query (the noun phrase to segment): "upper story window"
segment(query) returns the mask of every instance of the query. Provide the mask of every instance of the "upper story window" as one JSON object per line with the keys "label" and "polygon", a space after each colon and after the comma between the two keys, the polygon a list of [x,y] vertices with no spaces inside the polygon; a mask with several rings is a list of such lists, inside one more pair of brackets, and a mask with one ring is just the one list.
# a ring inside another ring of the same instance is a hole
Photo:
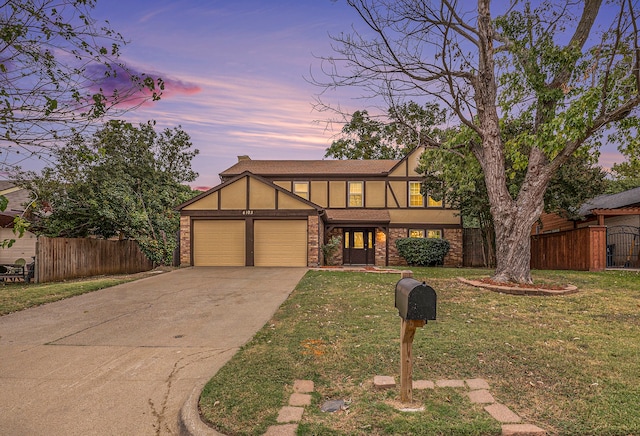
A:
{"label": "upper story window", "polygon": [[309,182],[293,182],[293,193],[307,200],[309,200]]}
{"label": "upper story window", "polygon": [[417,181],[409,181],[409,207],[424,207],[424,197],[421,192],[421,182]]}
{"label": "upper story window", "polygon": [[363,189],[364,182],[348,182],[349,195],[349,199],[348,203],[349,207],[363,207]]}

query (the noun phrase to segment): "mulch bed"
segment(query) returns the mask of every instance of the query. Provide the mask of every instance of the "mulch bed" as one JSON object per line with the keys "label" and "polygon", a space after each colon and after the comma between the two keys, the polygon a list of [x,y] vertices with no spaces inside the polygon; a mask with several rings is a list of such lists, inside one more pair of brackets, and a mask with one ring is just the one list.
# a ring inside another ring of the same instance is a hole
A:
{"label": "mulch bed", "polygon": [[515,295],[548,296],[552,296],[572,294],[578,292],[578,288],[573,285],[560,286],[543,284],[506,284],[493,281],[489,278],[485,278],[476,280],[469,280],[458,276],[459,281],[469,285],[486,289],[497,292]]}

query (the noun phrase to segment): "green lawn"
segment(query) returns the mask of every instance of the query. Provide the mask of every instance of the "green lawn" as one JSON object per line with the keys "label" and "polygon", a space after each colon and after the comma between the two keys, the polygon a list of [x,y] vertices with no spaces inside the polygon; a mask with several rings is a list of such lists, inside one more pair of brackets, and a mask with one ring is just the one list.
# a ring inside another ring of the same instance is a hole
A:
{"label": "green lawn", "polygon": [[138,279],[143,277],[149,272],[143,273],[124,275],[93,277],[82,279],[60,282],[39,284],[19,282],[0,282],[0,316],[43,304],[106,288]]}
{"label": "green lawn", "polygon": [[[570,283],[579,286],[580,293],[558,297],[532,297],[505,295],[460,284],[454,277],[486,277],[490,272],[476,269],[414,269],[416,279],[427,281],[438,292],[438,319],[418,330],[414,339],[414,380],[485,378],[490,383],[492,396],[522,417],[525,422],[537,425],[556,435],[640,435],[640,275],[636,272],[589,273],[557,271],[534,272],[535,281]],[[371,387],[374,375],[391,375],[399,379],[399,341],[400,319],[394,306],[394,287],[400,275],[327,271],[310,271],[268,324],[206,385],[201,401],[202,415],[224,434],[260,435],[276,422],[278,410],[287,403],[295,379],[312,379],[316,384],[312,405],[307,407],[298,432],[304,435],[425,435],[500,435],[500,425],[478,405],[470,403],[462,390],[442,388],[414,392],[414,400],[424,403],[425,413],[401,413],[389,404],[399,398],[398,389],[377,392]],[[325,399],[350,399],[349,413],[326,414],[318,409]]]}

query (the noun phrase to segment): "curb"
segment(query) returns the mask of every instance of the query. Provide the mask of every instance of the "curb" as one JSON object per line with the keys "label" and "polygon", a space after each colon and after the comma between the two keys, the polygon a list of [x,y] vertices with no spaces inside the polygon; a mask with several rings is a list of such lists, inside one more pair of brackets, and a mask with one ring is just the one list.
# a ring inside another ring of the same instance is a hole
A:
{"label": "curb", "polygon": [[225,436],[207,425],[202,421],[200,417],[198,404],[201,392],[204,386],[205,385],[197,385],[193,390],[179,411],[178,420],[178,434],[181,436]]}

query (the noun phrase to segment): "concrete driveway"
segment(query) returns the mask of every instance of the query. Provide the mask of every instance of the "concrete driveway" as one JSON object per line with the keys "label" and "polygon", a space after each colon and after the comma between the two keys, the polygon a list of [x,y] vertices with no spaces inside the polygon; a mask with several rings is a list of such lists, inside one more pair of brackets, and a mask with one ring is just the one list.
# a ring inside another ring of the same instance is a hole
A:
{"label": "concrete driveway", "polygon": [[0,322],[0,435],[178,435],[177,417],[180,409],[196,386],[201,386],[246,342],[268,321],[305,273],[305,268],[289,268],[199,267],[178,270],[1,317]]}

